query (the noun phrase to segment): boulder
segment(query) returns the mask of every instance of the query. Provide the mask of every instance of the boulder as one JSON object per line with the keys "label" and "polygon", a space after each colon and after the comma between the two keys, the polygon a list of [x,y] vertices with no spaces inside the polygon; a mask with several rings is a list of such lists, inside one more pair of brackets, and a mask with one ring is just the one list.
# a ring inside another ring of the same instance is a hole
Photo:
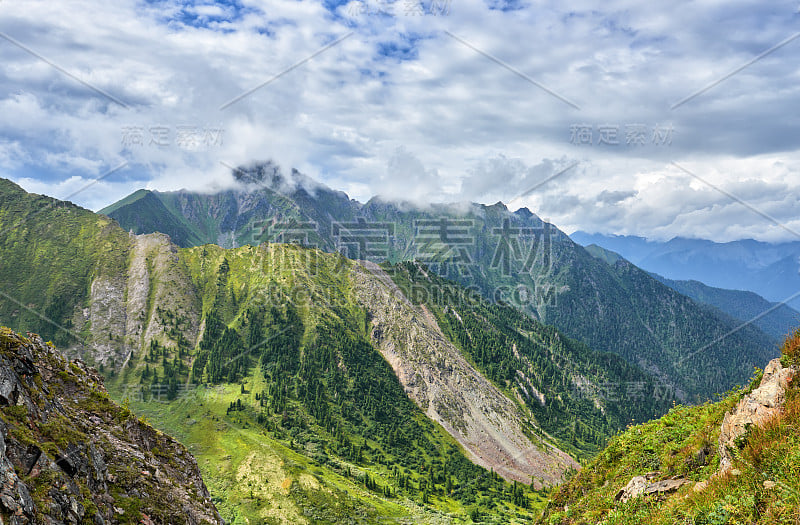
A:
{"label": "boulder", "polygon": [[688,479],[679,478],[669,479],[653,482],[650,481],[657,476],[658,472],[653,472],[640,476],[636,476],[631,479],[627,485],[616,494],[615,499],[623,503],[631,499],[652,494],[669,492],[679,489],[683,484],[691,483]]}
{"label": "boulder", "polygon": [[731,469],[733,458],[733,452],[738,448],[737,439],[741,436],[753,425],[762,425],[768,420],[779,413],[785,399],[785,392],[794,373],[794,369],[781,366],[780,359],[775,358],[765,367],[763,376],[758,388],[743,397],[732,411],[725,414],[721,428],[718,448],[720,456],[720,475]]}

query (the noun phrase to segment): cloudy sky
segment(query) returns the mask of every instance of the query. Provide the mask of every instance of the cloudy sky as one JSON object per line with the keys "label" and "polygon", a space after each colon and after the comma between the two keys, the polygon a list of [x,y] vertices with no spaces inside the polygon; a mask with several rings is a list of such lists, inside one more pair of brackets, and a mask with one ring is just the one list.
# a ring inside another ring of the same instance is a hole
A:
{"label": "cloudy sky", "polygon": [[417,201],[503,201],[513,208],[525,206],[563,229],[635,234],[663,240],[678,235],[725,241],[749,237],[769,241],[798,240],[800,227],[800,3],[775,1],[627,2],[554,2],[485,0],[265,0],[225,2],[160,1],[0,0],[0,173],[32,191],[70,200],[96,210],[141,187],[164,190],[221,188],[231,184],[230,167],[268,158],[303,172],[362,201],[375,194]]}

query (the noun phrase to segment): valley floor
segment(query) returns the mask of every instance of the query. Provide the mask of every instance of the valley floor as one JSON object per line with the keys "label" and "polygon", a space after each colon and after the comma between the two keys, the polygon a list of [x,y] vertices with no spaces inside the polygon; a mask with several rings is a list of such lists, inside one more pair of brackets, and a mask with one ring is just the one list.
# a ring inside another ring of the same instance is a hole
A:
{"label": "valley floor", "polygon": [[[277,437],[243,414],[226,415],[226,408],[241,395],[237,385],[200,386],[176,400],[169,402],[131,400],[129,392],[111,391],[120,403],[125,403],[149,423],[179,440],[195,455],[214,502],[226,522],[233,524],[277,523],[306,524],[373,523],[430,524],[473,523],[469,511],[453,499],[431,495],[428,506],[406,497],[387,497],[369,490],[357,481],[357,472],[368,472],[380,485],[389,473],[376,468],[336,462],[336,467],[310,459],[318,452],[312,442],[301,447],[288,436]],[[502,503],[490,514],[484,514],[479,521],[485,523],[528,523],[541,513],[546,501],[543,494],[531,499],[529,510]]]}

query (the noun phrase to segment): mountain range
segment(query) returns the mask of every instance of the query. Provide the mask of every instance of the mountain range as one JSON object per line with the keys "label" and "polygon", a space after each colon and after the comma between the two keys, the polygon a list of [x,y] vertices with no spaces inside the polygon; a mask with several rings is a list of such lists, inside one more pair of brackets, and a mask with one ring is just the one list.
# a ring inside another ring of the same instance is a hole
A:
{"label": "mountain range", "polygon": [[796,309],[800,309],[800,241],[777,243],[768,243],[747,239],[723,243],[706,240],[677,237],[665,242],[654,241],[635,236],[593,234],[577,231],[570,235],[575,242],[585,246],[594,244],[618,253],[641,268],[673,280],[696,280],[710,286],[727,289],[752,291],[772,302],[784,303]]}
{"label": "mountain range", "polygon": [[[736,330],[736,319],[676,292],[622,258],[601,260],[525,209],[512,213],[504,205],[452,204],[420,208],[376,199],[363,205],[294,173],[286,179],[271,164],[239,169],[240,187],[211,194],[143,192],[98,215],[67,202],[31,194],[0,178],[0,320],[13,328],[36,331],[56,342],[65,354],[86,360],[103,374],[112,396],[182,442],[195,455],[214,504],[226,521],[320,523],[401,521],[426,522],[491,519],[506,523],[532,521],[544,503],[544,490],[565,480],[629,423],[657,418],[680,398],[702,400],[747,378],[751,366],[776,353],[771,338],[752,325]],[[144,223],[156,201],[166,210],[159,220],[187,245],[179,247],[164,233],[138,232],[108,216]],[[214,236],[217,242],[193,245]]]}
{"label": "mountain range", "polygon": [[628,262],[610,265],[598,260],[553,225],[545,222],[525,208],[511,212],[501,202],[490,206],[471,203],[430,205],[423,207],[374,198],[363,205],[294,171],[285,176],[272,162],[241,167],[233,171],[238,186],[216,193],[139,191],[101,211],[135,234],[163,232],[188,247],[210,242],[225,246],[255,245],[264,241],[293,242],[376,262],[421,261],[435,273],[476,290],[492,301],[509,304],[597,350],[615,353],[652,373],[676,392],[681,399],[700,400],[747,380],[753,367],[777,353],[776,341],[754,326],[738,327],[736,319],[704,308]]}
{"label": "mountain range", "polygon": [[180,439],[196,456],[215,502],[224,519],[271,519],[282,521],[336,523],[357,513],[370,522],[393,516],[425,521],[442,513],[461,515],[490,511],[497,516],[527,516],[541,489],[559,482],[631,420],[658,417],[676,398],[644,369],[612,353],[595,351],[507,305],[493,303],[454,282],[443,280],[419,262],[377,265],[290,243],[270,243],[226,249],[213,244],[181,249],[162,233],[131,235],[109,218],[61,201],[27,193],[9,181],[0,181],[0,319],[15,328],[26,327],[56,341],[66,354],[86,360],[106,376],[111,395]]}

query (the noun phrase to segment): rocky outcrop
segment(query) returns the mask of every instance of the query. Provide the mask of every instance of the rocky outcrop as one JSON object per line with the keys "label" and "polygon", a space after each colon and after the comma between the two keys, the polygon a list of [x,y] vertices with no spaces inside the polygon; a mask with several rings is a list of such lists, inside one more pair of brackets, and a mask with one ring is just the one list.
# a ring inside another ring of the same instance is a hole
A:
{"label": "rocky outcrop", "polygon": [[[781,366],[780,359],[773,359],[765,368],[759,387],[743,397],[732,410],[725,414],[721,427],[718,448],[720,459],[720,468],[710,479],[697,482],[693,488],[693,492],[704,492],[712,479],[726,473],[738,476],[739,470],[732,468],[735,452],[741,445],[741,439],[751,427],[761,425],[779,413],[785,400],[785,393],[796,370]],[[616,500],[623,503],[631,499],[649,494],[671,492],[691,481],[681,478],[675,478],[652,482],[660,473],[652,472],[644,475],[633,477],[626,486],[616,494]],[[705,464],[706,455],[711,451],[702,447],[693,461],[697,464]]]}
{"label": "rocky outcrop", "polygon": [[441,331],[433,315],[423,307],[413,305],[394,284],[389,276],[373,263],[355,264],[351,279],[358,300],[371,315],[371,335],[373,343],[391,365],[410,398],[432,419],[442,425],[465,449],[473,461],[496,472],[507,479],[530,483],[533,478],[536,486],[556,484],[561,481],[566,471],[580,466],[568,455],[542,439],[532,437],[532,425],[516,404],[508,398],[472,366]]}
{"label": "rocky outcrop", "polygon": [[132,352],[147,346],[151,340],[157,339],[165,347],[174,347],[182,337],[189,347],[195,344],[198,332],[200,305],[197,293],[186,271],[181,266],[176,247],[166,235],[161,234],[131,235],[131,247],[126,274],[113,276],[99,275],[91,284],[88,314],[92,335],[90,349],[82,356],[112,369],[120,369],[128,360]]}
{"label": "rocky outcrop", "polygon": [[69,362],[37,336],[22,337],[5,328],[0,328],[0,511],[1,523],[23,524],[108,523],[221,523],[194,459],[182,445],[144,423],[109,399],[99,374],[79,361]]}
{"label": "rocky outcrop", "polygon": [[738,441],[740,437],[744,435],[750,427],[761,425],[780,412],[785,399],[786,390],[795,372],[793,368],[782,367],[780,359],[773,359],[765,368],[759,387],[743,397],[732,411],[725,414],[721,427],[719,441],[720,467],[719,473],[724,473],[731,469],[733,460],[733,454],[739,445]]}
{"label": "rocky outcrop", "polygon": [[661,494],[674,491],[686,484],[692,482],[683,478],[675,478],[656,481],[650,481],[656,478],[660,474],[657,472],[651,472],[641,476],[634,476],[625,487],[618,492],[615,497],[616,500],[624,503],[633,498],[642,497],[654,494]]}

